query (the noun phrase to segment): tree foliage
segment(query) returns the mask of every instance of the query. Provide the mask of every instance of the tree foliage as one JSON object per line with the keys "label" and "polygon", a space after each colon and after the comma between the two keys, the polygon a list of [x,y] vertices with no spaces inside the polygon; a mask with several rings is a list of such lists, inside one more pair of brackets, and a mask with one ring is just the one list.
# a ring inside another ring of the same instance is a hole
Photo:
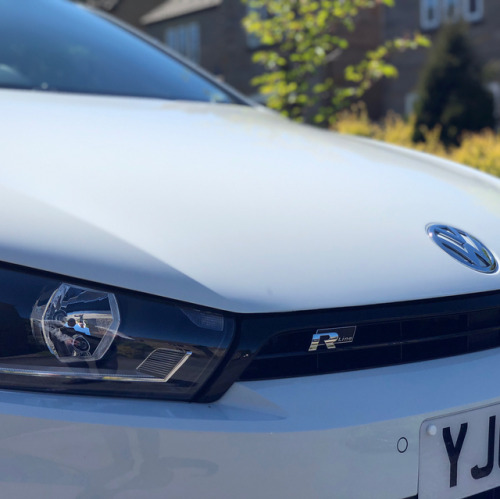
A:
{"label": "tree foliage", "polygon": [[419,87],[419,96],[416,106],[416,120],[413,138],[415,142],[425,140],[423,129],[431,130],[438,126],[440,127],[440,140],[447,147],[459,144],[464,131],[479,131],[485,128],[493,128],[495,124],[494,113],[494,101],[492,95],[483,85],[481,68],[476,58],[464,24],[451,24],[443,28],[436,42],[435,47],[423,72]]}
{"label": "tree foliage", "polygon": [[243,22],[248,34],[260,41],[260,48],[254,54],[253,60],[264,67],[264,72],[251,81],[267,99],[268,106],[292,118],[299,120],[310,118],[317,123],[333,122],[337,113],[359,98],[377,81],[384,77],[397,77],[397,69],[388,62],[391,53],[429,45],[428,39],[418,33],[410,37],[391,40],[372,50],[368,51],[359,63],[346,67],[341,82],[328,76],[326,69],[328,64],[349,48],[349,33],[354,30],[357,17],[362,10],[374,8],[378,4],[392,7],[395,0],[242,0],[251,7]]}

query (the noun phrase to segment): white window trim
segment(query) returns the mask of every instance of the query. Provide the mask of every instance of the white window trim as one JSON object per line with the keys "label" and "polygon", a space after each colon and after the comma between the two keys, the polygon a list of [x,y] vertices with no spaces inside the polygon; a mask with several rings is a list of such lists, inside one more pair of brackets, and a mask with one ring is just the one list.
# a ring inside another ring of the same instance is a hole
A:
{"label": "white window trim", "polygon": [[448,17],[447,8],[447,0],[434,0],[436,4],[435,18],[431,20],[427,17],[429,4],[432,0],[420,0],[420,25],[423,30],[431,30],[439,28],[443,22],[455,22],[462,18],[467,22],[472,23],[480,21],[484,18],[484,12],[485,8],[484,4],[484,0],[476,0],[477,4],[477,8],[475,12],[470,12],[470,0],[456,0],[456,7],[455,12],[452,18]]}
{"label": "white window trim", "polygon": [[418,93],[414,91],[407,93],[404,98],[404,110],[405,116],[409,116],[413,114],[415,110],[415,106],[418,99]]}
{"label": "white window trim", "polygon": [[436,0],[435,19],[429,19],[427,15],[428,9],[428,4],[430,0],[420,0],[420,24],[423,29],[435,29],[439,27],[441,23],[441,19],[442,13],[441,4],[440,0]]}
{"label": "white window trim", "polygon": [[484,16],[484,0],[476,0],[477,4],[477,8],[476,12],[470,12],[470,0],[462,0],[462,14],[465,21],[472,22],[476,22],[482,20]]}

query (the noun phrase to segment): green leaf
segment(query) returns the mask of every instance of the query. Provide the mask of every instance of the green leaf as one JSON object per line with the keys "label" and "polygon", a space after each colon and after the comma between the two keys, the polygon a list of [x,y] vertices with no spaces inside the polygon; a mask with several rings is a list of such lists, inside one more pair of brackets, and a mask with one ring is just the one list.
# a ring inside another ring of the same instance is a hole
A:
{"label": "green leaf", "polygon": [[248,33],[260,40],[262,48],[253,54],[252,60],[262,67],[263,73],[252,79],[252,83],[267,99],[268,106],[293,119],[303,121],[307,117],[316,124],[332,123],[339,112],[361,97],[379,78],[397,78],[397,69],[387,61],[394,51],[400,52],[430,46],[430,40],[419,33],[390,40],[366,53],[360,61],[345,68],[343,87],[335,83],[329,75],[328,62],[344,51],[349,52],[349,37],[338,35],[347,30],[354,30],[360,12],[381,5],[393,7],[396,0],[242,0],[249,8],[249,13],[243,20],[243,26]]}

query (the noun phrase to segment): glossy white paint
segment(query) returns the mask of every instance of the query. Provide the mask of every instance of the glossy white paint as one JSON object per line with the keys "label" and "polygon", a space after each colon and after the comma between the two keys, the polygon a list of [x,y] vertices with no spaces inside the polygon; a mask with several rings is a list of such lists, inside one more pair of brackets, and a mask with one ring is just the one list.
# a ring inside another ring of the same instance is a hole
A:
{"label": "glossy white paint", "polygon": [[237,312],[265,312],[324,308],[410,300],[499,289],[500,274],[482,275],[461,265],[431,243],[424,230],[428,223],[446,223],[472,233],[498,256],[500,251],[500,181],[448,162],[374,142],[347,137],[291,123],[269,112],[246,107],[126,98],[58,95],[36,92],[0,90],[2,174],[0,180],[0,260]]}
{"label": "glossy white paint", "polygon": [[[237,312],[265,312],[323,308],[401,301],[499,289],[500,274],[481,275],[456,262],[430,241],[424,228],[430,223],[446,223],[470,232],[499,256],[500,181],[439,159],[381,144],[296,125],[266,111],[244,107],[136,99],[64,95],[1,90],[0,94],[2,151],[0,186],[0,260]],[[500,375],[500,351],[494,350],[458,357],[357,372],[235,384],[219,401],[208,405],[0,391],[0,484],[4,497],[226,498],[267,497],[404,498],[418,493],[419,433],[424,420],[500,401],[496,380]],[[409,442],[406,452],[397,451],[401,437]]]}
{"label": "glossy white paint", "polygon": [[[1,425],[0,430],[0,480],[4,497],[94,498],[99,497],[130,498],[282,498],[405,498],[416,494],[418,485],[419,434],[422,423],[429,418],[500,401],[496,380],[500,377],[500,354],[498,349],[466,356],[371,370],[303,378],[235,384],[221,400],[209,405],[12,392],[0,392]],[[397,443],[403,436],[409,442],[405,453],[398,452]],[[464,377],[464,363],[469,367]]]}

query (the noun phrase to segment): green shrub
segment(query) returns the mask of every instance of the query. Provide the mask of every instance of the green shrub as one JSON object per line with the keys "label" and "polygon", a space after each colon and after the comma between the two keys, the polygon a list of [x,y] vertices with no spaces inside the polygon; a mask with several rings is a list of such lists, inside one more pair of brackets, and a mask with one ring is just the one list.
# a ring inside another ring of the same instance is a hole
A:
{"label": "green shrub", "polygon": [[469,133],[464,136],[460,147],[451,151],[450,158],[456,161],[479,169],[493,175],[500,176],[500,136],[489,129],[478,134]]}
{"label": "green shrub", "polygon": [[370,121],[366,109],[363,105],[357,105],[350,110],[341,114],[333,129],[339,132],[366,137],[440,156],[478,169],[496,176],[500,177],[500,135],[490,130],[486,130],[476,133],[469,132],[463,135],[459,146],[451,146],[447,148],[440,141],[441,128],[437,126],[429,131],[426,127],[421,128],[424,140],[415,144],[412,139],[416,118],[413,116],[406,120],[394,113],[388,114],[384,120],[379,124]]}
{"label": "green shrub", "polygon": [[436,126],[440,126],[440,140],[446,147],[458,146],[464,131],[476,132],[488,128],[495,128],[494,103],[491,93],[483,86],[481,69],[477,61],[464,24],[450,24],[443,28],[430,54],[428,62],[423,71],[419,87],[419,96],[416,106],[416,119],[412,138],[416,142],[425,142],[425,129],[433,130]]}
{"label": "green shrub", "polygon": [[334,124],[333,129],[341,133],[366,137],[374,138],[377,132],[378,126],[372,122],[371,122],[367,112],[366,106],[362,103],[355,105],[353,105],[349,111],[345,111],[340,114],[338,119]]}

